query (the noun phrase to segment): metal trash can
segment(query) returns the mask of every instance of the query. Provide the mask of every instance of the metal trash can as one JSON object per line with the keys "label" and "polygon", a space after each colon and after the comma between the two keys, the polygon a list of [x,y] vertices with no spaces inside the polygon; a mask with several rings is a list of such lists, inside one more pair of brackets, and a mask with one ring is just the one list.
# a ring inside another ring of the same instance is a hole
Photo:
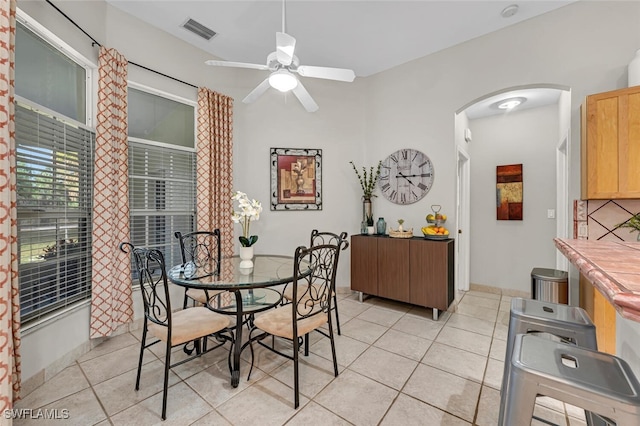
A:
{"label": "metal trash can", "polygon": [[568,273],[565,271],[543,268],[534,268],[531,273],[532,298],[538,300],[556,303],[568,304]]}

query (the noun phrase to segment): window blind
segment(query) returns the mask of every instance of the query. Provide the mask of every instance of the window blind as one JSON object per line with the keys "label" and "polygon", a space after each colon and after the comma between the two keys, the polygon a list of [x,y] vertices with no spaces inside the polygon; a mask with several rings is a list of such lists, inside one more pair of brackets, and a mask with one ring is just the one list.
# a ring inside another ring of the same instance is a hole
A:
{"label": "window blind", "polygon": [[131,243],[137,246],[160,249],[163,253],[168,267],[182,262],[178,242],[174,235],[175,230],[185,233],[195,230],[195,152],[130,140],[129,151],[130,204],[131,226]]}
{"label": "window blind", "polygon": [[36,319],[50,312],[89,297],[91,288],[91,220],[94,132],[78,124],[63,121],[49,114],[16,102],[15,135],[16,133],[18,240],[21,318],[24,323]]}

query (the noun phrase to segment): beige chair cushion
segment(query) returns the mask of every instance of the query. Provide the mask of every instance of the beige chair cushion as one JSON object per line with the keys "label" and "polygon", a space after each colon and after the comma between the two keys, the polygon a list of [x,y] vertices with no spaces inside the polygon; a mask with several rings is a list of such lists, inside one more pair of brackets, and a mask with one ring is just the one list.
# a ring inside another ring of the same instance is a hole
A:
{"label": "beige chair cushion", "polygon": [[225,290],[210,290],[204,291],[206,290],[189,288],[186,292],[187,296],[192,299],[205,305],[207,301],[207,292],[210,298],[214,296],[223,292]]}
{"label": "beige chair cushion", "polygon": [[[174,312],[172,315],[172,327],[171,346],[175,346],[187,342],[206,336],[219,331],[229,326],[230,320],[228,316],[215,313],[204,307],[194,307]],[[161,340],[166,342],[167,338],[167,328],[149,321],[149,330],[153,335]]]}
{"label": "beige chair cushion", "polygon": [[[289,285],[287,285],[284,292],[283,291],[283,296],[286,300],[291,301],[293,300],[293,284]],[[304,294],[306,295],[308,284],[298,284],[298,294],[300,295]],[[311,285],[318,288],[317,284],[313,284]],[[332,292],[332,297],[336,294]],[[304,297],[308,299],[308,296]]]}
{"label": "beige chair cushion", "polygon": [[[289,339],[293,339],[292,309],[290,305],[272,310],[256,317],[254,323],[256,327],[270,334]],[[301,336],[320,327],[328,322],[328,317],[326,313],[321,313],[310,317],[298,320],[298,336]]]}

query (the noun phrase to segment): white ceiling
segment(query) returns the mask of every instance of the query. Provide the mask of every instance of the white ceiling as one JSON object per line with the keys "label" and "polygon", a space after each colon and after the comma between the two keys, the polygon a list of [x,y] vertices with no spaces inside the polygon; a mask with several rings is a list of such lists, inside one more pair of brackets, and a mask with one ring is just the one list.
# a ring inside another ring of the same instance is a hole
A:
{"label": "white ceiling", "polygon": [[[301,64],[353,69],[358,77],[365,77],[464,42],[569,4],[576,0],[524,0],[494,1],[476,0],[468,1],[448,0],[442,1],[420,0],[407,1],[399,0],[338,1],[324,0],[287,0],[286,5],[286,32],[297,38],[296,52]],[[187,0],[105,0],[110,4],[211,54],[213,59],[262,64],[266,63],[267,55],[275,50],[275,33],[282,30],[282,2],[270,0],[208,0],[191,1]],[[481,101],[467,110],[469,120],[503,112],[490,106],[500,97],[511,96],[525,96],[529,100],[517,109],[531,108],[557,102],[560,91],[551,89],[497,95]],[[181,27],[190,17],[218,34],[208,42]],[[509,18],[500,15],[506,7],[514,4],[518,6],[517,13]]]}
{"label": "white ceiling", "polygon": [[[370,0],[366,1],[290,0],[286,2],[286,32],[297,39],[296,54],[302,64],[353,69],[358,77],[368,76],[550,11],[571,3],[576,0],[532,0],[486,1]],[[214,57],[230,61],[264,64],[269,53],[275,51],[275,33],[282,30],[282,2],[270,0],[199,1],[181,0],[105,0],[110,4],[197,47],[209,52]],[[215,31],[217,35],[208,42],[181,27],[189,17]],[[501,17],[501,10],[512,4],[518,4],[518,13],[508,18]]]}

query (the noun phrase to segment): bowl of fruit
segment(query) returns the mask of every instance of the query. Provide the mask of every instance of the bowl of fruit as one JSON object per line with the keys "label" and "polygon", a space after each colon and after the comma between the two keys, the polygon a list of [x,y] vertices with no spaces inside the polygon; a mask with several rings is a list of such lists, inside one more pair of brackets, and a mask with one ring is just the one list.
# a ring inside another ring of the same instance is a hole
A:
{"label": "bowl of fruit", "polygon": [[449,238],[449,231],[443,226],[446,221],[447,217],[446,215],[440,213],[441,207],[440,205],[432,205],[431,208],[434,213],[429,213],[426,217],[426,219],[429,224],[421,229],[426,239],[445,239]]}
{"label": "bowl of fruit", "polygon": [[440,240],[449,238],[449,231],[445,228],[441,226],[431,225],[422,227],[422,231],[425,238],[427,239]]}

